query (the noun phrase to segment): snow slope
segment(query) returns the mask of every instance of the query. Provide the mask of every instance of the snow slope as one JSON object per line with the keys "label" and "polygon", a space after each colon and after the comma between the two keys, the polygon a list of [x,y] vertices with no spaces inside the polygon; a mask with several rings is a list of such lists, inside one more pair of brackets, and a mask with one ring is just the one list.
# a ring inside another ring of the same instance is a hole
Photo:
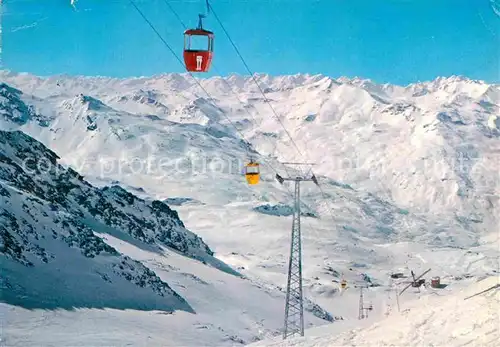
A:
{"label": "snow slope", "polygon": [[[108,346],[127,345],[140,346],[144,345],[157,346],[230,346],[246,344],[262,339],[278,335],[282,327],[283,293],[266,289],[246,279],[241,279],[185,257],[171,250],[162,248],[162,254],[143,249],[108,235],[103,235],[108,243],[120,251],[139,261],[169,283],[191,306],[197,314],[180,311],[164,311],[159,308],[150,310],[138,309],[119,309],[111,307],[105,307],[101,309],[82,307],[71,310],[60,309],[48,310],[28,310],[22,307],[0,303],[0,315],[3,322],[2,342],[7,346]],[[306,312],[309,326],[328,323]],[[138,298],[135,302],[139,303],[143,301]],[[114,294],[120,294],[118,289]]]}
{"label": "snow slope", "polygon": [[[91,305],[117,307],[127,307],[139,297],[144,296],[141,305],[146,308],[159,307],[192,311],[188,304],[165,283],[141,264],[123,256],[94,234],[94,230],[108,230],[121,237],[142,242],[153,250],[156,241],[175,248],[186,255],[196,254],[210,256],[211,250],[196,236],[185,230],[177,215],[165,205],[157,202],[149,206],[120,188],[99,190],[89,185],[76,172],[57,166],[57,156],[42,145],[21,132],[0,132],[0,163],[1,221],[0,228],[2,243],[2,285],[7,289],[1,297],[8,302],[32,308],[75,307]],[[90,291],[96,287],[103,287],[95,298],[77,294],[77,290]],[[123,296],[111,295],[117,287],[123,288]]]}
{"label": "snow slope", "polygon": [[[374,286],[366,293],[374,303],[374,311],[368,322],[384,315],[391,271],[420,273],[432,267],[428,276],[441,276],[446,284],[458,283],[467,278],[494,274],[498,269],[498,243],[500,172],[500,133],[495,120],[500,112],[500,86],[455,76],[405,86],[381,85],[368,80],[305,75],[281,76],[256,75],[257,79],[303,156],[299,154],[251,79],[243,76],[216,77],[200,81],[210,98],[184,73],[126,79],[60,76],[40,77],[3,71],[0,78],[5,83],[0,89],[0,126],[9,130],[21,129],[57,152],[63,164],[70,165],[95,185],[119,185],[144,199],[173,202],[186,227],[202,237],[213,249],[216,257],[267,288],[284,290],[286,283],[293,186],[280,186],[273,177],[277,171],[281,174],[299,172],[276,161],[309,161],[319,163],[313,169],[320,181],[324,195],[311,183],[302,186],[304,254],[304,283],[306,296],[346,322],[356,319],[358,294],[353,285],[369,278]],[[240,132],[251,142],[250,152],[263,164],[261,185],[249,188],[241,174],[248,152]],[[338,283],[343,276],[348,280],[350,289],[340,293]]]}
{"label": "snow slope", "polygon": [[496,276],[484,279],[478,282],[469,283],[466,288],[455,288],[444,294],[433,292],[426,294],[405,307],[400,313],[394,312],[386,318],[377,323],[362,329],[355,329],[339,334],[334,332],[331,327],[319,328],[314,328],[307,332],[306,337],[297,337],[283,341],[273,340],[263,341],[249,345],[253,347],[262,346],[300,346],[304,347],[343,346],[478,346],[490,347],[497,346],[500,339],[500,330],[499,326],[500,316],[498,310],[500,302],[500,277]]}
{"label": "snow slope", "polygon": [[[143,326],[129,332],[137,338],[144,339],[144,331],[163,328],[156,323],[158,315],[167,315],[162,322],[177,332],[157,336],[162,345],[194,344],[201,342],[208,345],[214,345],[251,342],[262,336],[276,334],[281,327],[283,293],[266,289],[247,279],[213,256],[213,252],[199,237],[187,230],[175,211],[160,201],[145,201],[116,186],[99,189],[90,185],[76,172],[57,164],[57,155],[24,133],[0,131],[0,238],[2,322],[2,342],[10,346],[36,346],[56,343],[66,345],[75,338],[74,345],[92,343],[82,336],[91,335],[96,344],[117,343],[119,336],[109,336],[109,324],[98,325],[94,320],[102,317],[126,325],[146,317]],[[326,323],[334,319],[312,302],[308,307],[309,324]],[[26,321],[33,321],[27,334]],[[249,296],[258,300],[248,301]]]}

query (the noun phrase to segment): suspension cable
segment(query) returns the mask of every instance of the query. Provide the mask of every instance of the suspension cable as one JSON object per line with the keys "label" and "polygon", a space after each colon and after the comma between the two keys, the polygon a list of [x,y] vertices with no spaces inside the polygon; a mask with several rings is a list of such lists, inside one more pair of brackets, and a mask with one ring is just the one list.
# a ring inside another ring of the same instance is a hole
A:
{"label": "suspension cable", "polygon": [[[162,36],[137,5],[134,0],[129,0],[129,2],[136,10],[141,16],[144,20],[151,28],[162,42],[174,56],[179,63],[184,67],[185,67],[183,62],[172,48],[168,43]],[[224,112],[222,112],[223,115],[228,121],[236,130],[240,135],[242,139],[246,144],[247,150],[247,154],[249,154],[251,145],[244,135],[236,126]],[[215,100],[190,71],[187,71],[188,73],[199,87],[200,87],[212,102],[216,105]],[[277,174],[278,172],[268,161],[267,165]],[[291,191],[289,187],[286,188],[291,195]],[[305,206],[309,206],[308,205],[307,205],[302,202]],[[259,89],[262,91],[259,85]],[[213,13],[213,7],[212,10]]]}
{"label": "suspension cable", "polygon": [[[145,15],[139,8],[134,0],[129,0],[129,1],[145,21],[151,28],[174,56],[179,63],[184,67],[185,66],[183,62],[168,43],[156,29],[153,24],[149,21]],[[221,112],[228,121],[236,130],[240,135],[242,139],[247,145],[247,156],[249,154],[251,145],[249,141],[247,141],[244,135],[236,126],[224,112]],[[215,100],[190,71],[187,71],[188,73],[199,87],[203,90],[210,100],[215,104]],[[268,161],[267,164],[277,175],[278,171]],[[290,195],[292,195],[291,189],[288,187],[286,187]],[[304,206],[310,207],[301,201]]]}
{"label": "suspension cable", "polygon": [[278,121],[281,125],[295,147],[300,155],[303,156],[299,148],[284,125],[279,116],[262,89],[255,78],[254,73],[250,69],[248,65],[237,47],[234,42],[217,15],[211,4],[209,4],[210,7],[214,16],[226,35],[231,44],[235,50],[240,59],[244,65],[247,71],[254,82],[263,96],[265,101],[269,106]]}
{"label": "suspension cable", "polygon": [[[129,1],[145,21],[151,28],[174,56],[179,63],[184,67],[185,66],[182,60],[178,56],[172,48],[156,29],[153,25],[139,8],[136,4],[134,0],[129,0]],[[223,111],[224,116],[229,122],[237,131],[240,135],[244,142],[248,144],[247,152],[250,150],[250,142],[246,140],[245,136],[242,133]],[[210,100],[215,104],[215,99],[211,97],[210,93],[206,90],[190,71],[187,71],[196,83],[207,95]],[[268,161],[267,165],[277,174],[279,173],[277,171]],[[292,194],[291,190],[287,185],[288,194]],[[303,205],[308,207],[308,205],[302,202],[299,197],[299,204],[301,201]],[[176,17],[182,22],[179,16]],[[173,9],[170,5],[169,8]],[[259,85],[259,88],[261,91],[262,92]],[[212,10],[213,13],[213,7]]]}
{"label": "suspension cable", "polygon": [[[154,26],[147,18],[143,12],[138,7],[134,0],[129,0],[130,4],[134,7],[144,20],[151,28],[174,56],[179,63],[184,67],[185,66],[183,62],[168,43],[162,36]],[[247,145],[247,154],[249,157],[250,148],[251,144],[245,137],[244,135],[236,126],[224,112],[222,112],[223,115],[228,121],[236,130]],[[199,87],[203,90],[210,100],[215,104],[215,100],[190,71],[187,71],[188,73]],[[268,161],[267,164],[277,175],[278,171]],[[293,194],[292,193],[289,187],[287,187],[289,194]],[[306,204],[303,205],[307,206]]]}
{"label": "suspension cable", "polygon": [[[253,120],[255,124],[259,123],[256,118],[255,118],[245,106],[245,105],[236,92],[234,92],[233,88],[225,78],[222,78],[223,83],[229,88],[230,92],[234,95],[237,100],[243,107],[243,109],[249,117]],[[163,0],[166,5],[169,9],[174,15],[185,30],[189,29],[177,12],[170,3],[169,0]],[[213,70],[219,75],[222,76],[222,75],[218,70],[215,64],[213,62],[211,65]],[[286,173],[289,175],[289,172],[287,166],[283,164]],[[260,112],[256,109],[255,110],[260,117]],[[210,10],[209,5],[207,0],[207,5]],[[259,124],[259,126],[262,124],[263,120]],[[274,146],[274,151],[276,150],[276,146]]]}
{"label": "suspension cable", "polygon": [[[208,4],[214,16],[226,35],[231,44],[245,67],[247,71],[263,96],[266,103],[268,104],[274,115],[282,127],[299,154],[303,157],[305,156],[301,151],[289,132],[284,125],[279,116],[270,102],[267,98],[264,92],[256,80],[254,74],[249,67],[239,50],[226,29],[222,23],[212,5]],[[325,201],[328,201],[327,196],[323,189],[318,183],[318,187],[320,190]],[[335,220],[332,209],[330,206],[330,214],[334,223],[335,223]],[[307,154],[305,157],[307,161],[309,160]],[[314,176],[314,173],[311,168],[311,172]]]}
{"label": "suspension cable", "polygon": [[[186,31],[188,28],[177,12],[173,7],[168,0],[163,0],[164,2],[177,19]],[[233,91],[232,86],[228,83],[226,79],[222,78],[223,81],[228,87],[231,92],[236,98],[240,104],[244,106],[244,104],[236,93]],[[257,125],[258,122],[253,115],[249,112],[247,108],[243,107],[245,111],[254,121]],[[290,175],[287,166],[283,164],[283,166],[287,175]],[[217,73],[217,69],[214,63],[212,66]],[[268,164],[275,172],[275,173],[279,173],[273,167]],[[207,0],[207,6],[213,10]],[[308,205],[302,202],[303,205],[309,208]],[[257,114],[261,114],[256,108]],[[287,188],[291,195],[291,189]],[[261,125],[263,120],[258,124]],[[260,90],[260,87],[257,83],[257,85]],[[245,61],[245,65],[248,66]],[[222,25],[219,20],[220,25]],[[262,89],[261,92],[262,94]],[[286,132],[286,127],[285,130]]]}
{"label": "suspension cable", "polygon": [[[276,116],[276,113],[274,109],[263,92],[260,86],[255,79],[246,62],[220,20],[217,16],[215,12],[207,0],[207,6],[209,10],[211,9],[219,24],[225,32],[228,38],[235,49],[240,58],[262,94]],[[186,31],[188,28],[177,12],[170,3],[169,0],[163,0],[169,9],[174,15]],[[241,100],[237,94],[233,91],[232,86],[228,83],[226,79],[222,78],[223,82],[228,86],[230,91],[236,98],[240,104],[244,106],[243,102]],[[256,124],[258,123],[254,116],[249,112],[247,108],[243,107],[247,114],[253,119]],[[281,125],[287,133],[293,143],[293,140],[284,125],[280,120],[278,116],[277,118]],[[282,164],[286,173],[290,176],[289,170],[285,164]],[[219,75],[223,75],[217,71],[216,65],[212,63],[213,68]],[[324,200],[328,200],[324,197],[326,196],[321,187],[318,186],[322,192]],[[299,199],[302,204],[310,210],[309,206]],[[286,187],[291,196],[292,194],[291,188],[287,187]],[[272,166],[268,165],[277,173],[279,173]],[[257,114],[261,114],[256,108]],[[263,117],[262,119],[259,125],[261,125],[263,121]],[[330,211],[332,217],[333,219],[333,213]],[[294,143],[297,149],[299,147]],[[299,153],[302,154],[299,149]],[[276,146],[275,149],[276,152]]]}
{"label": "suspension cable", "polygon": [[[156,34],[158,37],[174,56],[179,63],[184,66],[183,62],[172,48],[153,25],[139,8],[136,4],[134,0],[129,0],[129,1],[141,16]],[[205,93],[210,100],[215,103],[215,100],[209,93],[194,76],[190,71],[187,71],[192,78],[195,82]],[[243,140],[247,145],[248,148],[250,144],[246,139],[244,135],[238,128],[224,112],[222,113],[228,121],[236,130],[240,135]],[[250,150],[247,148],[247,152]]]}

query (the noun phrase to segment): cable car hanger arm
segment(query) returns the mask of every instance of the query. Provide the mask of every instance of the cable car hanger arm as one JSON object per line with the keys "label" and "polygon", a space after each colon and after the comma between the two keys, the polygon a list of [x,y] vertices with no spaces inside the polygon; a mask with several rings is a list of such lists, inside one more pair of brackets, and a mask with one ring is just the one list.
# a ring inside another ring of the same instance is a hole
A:
{"label": "cable car hanger arm", "polygon": [[199,14],[198,17],[199,15],[199,20],[197,29],[200,30],[204,30],[203,28],[202,19],[207,17],[203,14]]}
{"label": "cable car hanger arm", "polygon": [[[198,27],[197,29],[201,30],[205,30],[203,29],[202,20],[204,18],[206,18],[206,15],[202,14],[199,14],[199,20]],[[208,0],[206,0],[207,14],[207,16],[210,12],[210,5]]]}
{"label": "cable car hanger arm", "polygon": [[275,177],[280,184],[283,184],[284,181],[298,181],[296,180],[305,181],[311,181],[315,183],[316,185],[320,185],[319,184],[315,175],[310,176],[312,177],[307,178],[302,176],[298,176],[294,178],[290,177],[283,177],[276,173]]}

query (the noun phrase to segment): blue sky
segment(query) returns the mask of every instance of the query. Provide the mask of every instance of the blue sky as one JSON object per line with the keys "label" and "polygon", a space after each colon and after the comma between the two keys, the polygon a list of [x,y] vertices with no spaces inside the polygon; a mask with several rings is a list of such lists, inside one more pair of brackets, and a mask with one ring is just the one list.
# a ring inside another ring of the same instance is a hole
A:
{"label": "blue sky", "polygon": [[[403,84],[432,79],[438,76],[463,75],[496,83],[500,82],[500,17],[494,13],[488,0],[214,0],[210,2],[253,72],[274,74],[319,73],[335,77],[345,76],[369,78],[377,82]],[[70,5],[70,0],[3,0],[3,68],[43,75],[61,74],[97,75],[117,77],[144,76],[172,72],[182,72],[183,68],[127,0],[78,0],[76,12]],[[182,58],[183,28],[164,1],[169,2],[188,26],[196,26],[198,13],[205,10],[204,0],[135,0],[141,9],[176,52]],[[215,32],[214,70],[204,76],[234,73],[246,74],[246,70],[215,19],[209,15],[205,22],[205,27]]]}

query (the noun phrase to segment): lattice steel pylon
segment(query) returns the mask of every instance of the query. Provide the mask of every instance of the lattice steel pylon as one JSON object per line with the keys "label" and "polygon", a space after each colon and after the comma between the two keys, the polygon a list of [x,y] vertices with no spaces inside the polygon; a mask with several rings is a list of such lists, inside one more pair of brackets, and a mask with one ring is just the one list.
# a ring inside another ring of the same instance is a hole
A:
{"label": "lattice steel pylon", "polygon": [[361,319],[360,320],[365,318],[364,305],[363,291],[363,287],[361,286],[360,285],[360,289],[359,306],[358,319]]}
{"label": "lattice steel pylon", "polygon": [[[284,178],[276,173],[276,178],[282,185],[285,180],[295,182],[294,205],[290,252],[288,274],[284,326],[283,339],[297,334],[304,336],[303,296],[302,287],[302,259],[300,211],[300,183],[303,181],[313,181],[316,185],[318,183],[314,174],[310,178],[302,177],[292,177]],[[292,164],[312,165],[303,163],[294,163]]]}

